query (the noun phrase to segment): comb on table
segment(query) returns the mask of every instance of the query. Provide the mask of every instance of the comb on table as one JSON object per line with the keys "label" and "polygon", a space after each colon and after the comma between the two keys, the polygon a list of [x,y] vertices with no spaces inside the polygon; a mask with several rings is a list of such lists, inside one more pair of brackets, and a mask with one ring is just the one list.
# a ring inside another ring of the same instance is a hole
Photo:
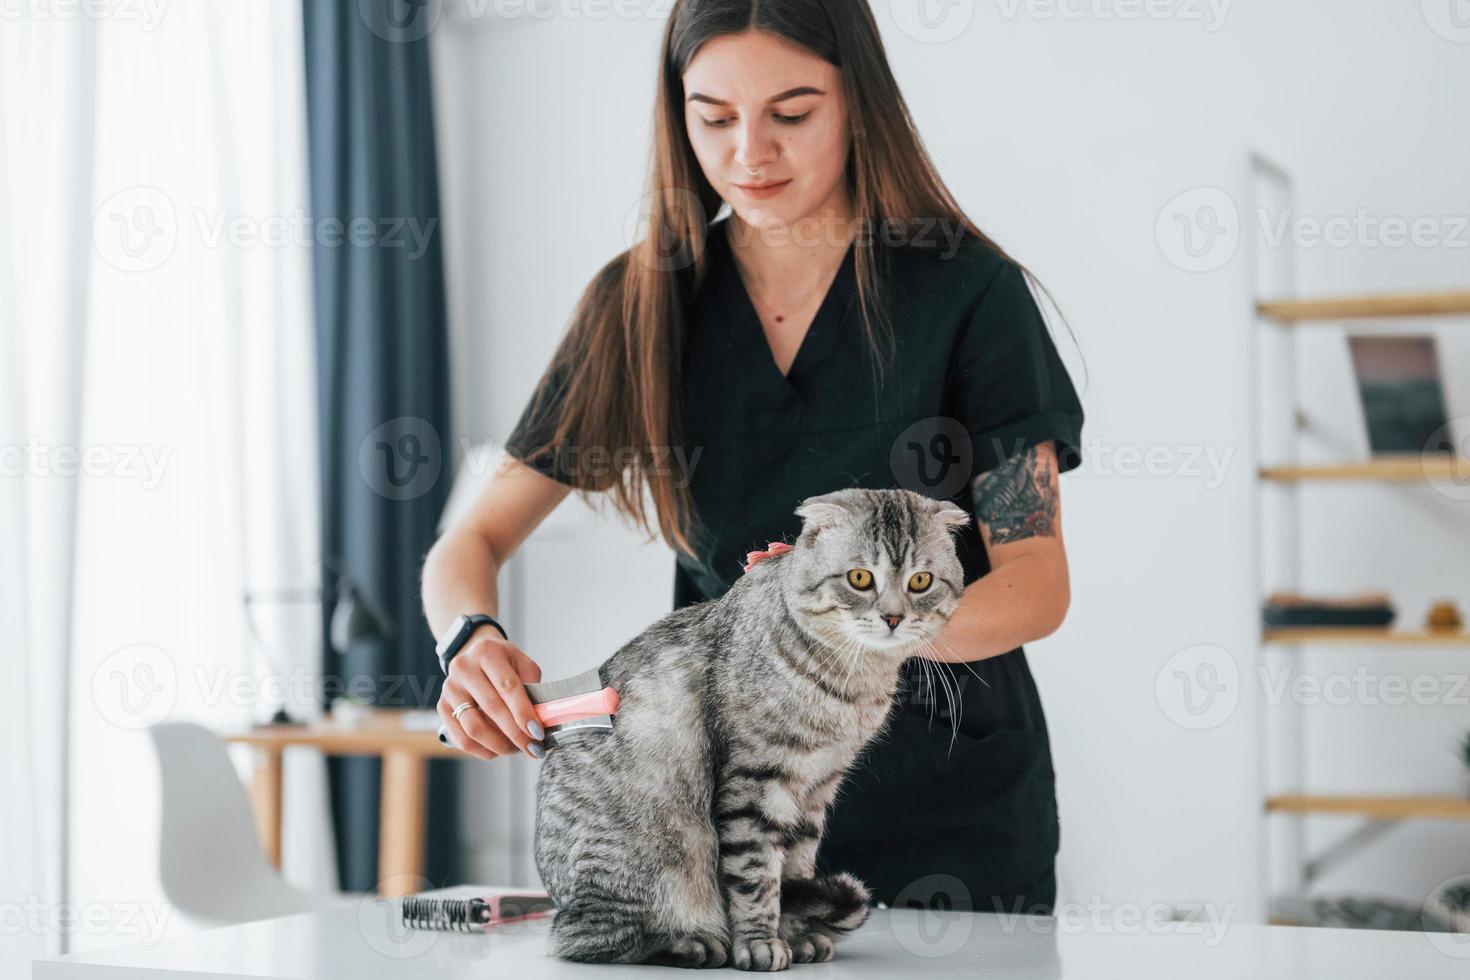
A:
{"label": "comb on table", "polygon": [[525,689],[535,708],[537,718],[545,731],[544,743],[549,749],[570,736],[588,732],[613,731],[613,717],[620,706],[620,697],[614,689],[604,685],[598,668],[561,680],[524,684]]}

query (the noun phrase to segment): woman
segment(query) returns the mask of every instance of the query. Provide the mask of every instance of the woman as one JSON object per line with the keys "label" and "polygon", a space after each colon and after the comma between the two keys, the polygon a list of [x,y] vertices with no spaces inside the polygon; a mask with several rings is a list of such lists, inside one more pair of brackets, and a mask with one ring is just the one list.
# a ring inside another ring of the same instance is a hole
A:
{"label": "woman", "polygon": [[[454,744],[482,759],[520,750],[541,758],[540,730],[521,684],[540,679],[539,667],[490,623],[453,625],[456,616],[497,610],[496,572],[567,492],[608,492],[618,512],[649,528],[645,491],[661,534],[676,550],[675,607],[719,596],[740,576],[747,552],[800,531],[794,508],[803,498],[843,487],[903,487],[956,501],[976,518],[956,542],[966,571],[966,596],[934,655],[910,660],[890,726],[860,757],[832,809],[818,867],[856,873],[880,902],[1045,913],[1053,906],[1059,827],[1046,722],[1021,644],[1055,631],[1069,606],[1068,574],[1058,515],[1058,474],[1077,466],[1083,412],[1019,265],[969,222],[933,170],[892,76],[867,3],[842,0],[679,0],[664,35],[647,235],[593,277],[556,355],[506,445],[515,463],[496,476],[470,515],[433,547],[423,575],[427,618],[442,644],[468,635],[450,665],[439,708]],[[708,221],[724,203],[730,216]]]}

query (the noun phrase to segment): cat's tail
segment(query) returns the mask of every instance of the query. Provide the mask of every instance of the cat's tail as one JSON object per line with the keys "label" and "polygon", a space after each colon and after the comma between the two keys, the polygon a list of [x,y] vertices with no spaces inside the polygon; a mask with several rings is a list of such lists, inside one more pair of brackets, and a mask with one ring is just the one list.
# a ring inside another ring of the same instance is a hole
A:
{"label": "cat's tail", "polygon": [[871,911],[869,891],[863,883],[849,873],[839,872],[806,879],[784,879],[781,884],[781,910],[782,932],[794,934],[818,932],[835,939],[853,932],[866,921]]}

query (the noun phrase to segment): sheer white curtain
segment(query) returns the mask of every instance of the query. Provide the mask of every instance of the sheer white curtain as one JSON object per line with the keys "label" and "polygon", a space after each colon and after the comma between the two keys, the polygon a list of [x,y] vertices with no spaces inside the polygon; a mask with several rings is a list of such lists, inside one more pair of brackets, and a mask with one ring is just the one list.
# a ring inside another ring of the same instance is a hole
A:
{"label": "sheer white curtain", "polygon": [[85,257],[91,221],[87,195],[75,191],[89,182],[94,33],[90,22],[70,24],[23,21],[0,24],[0,625],[0,657],[6,682],[0,686],[0,903],[9,913],[0,940],[0,975],[22,975],[26,960],[61,950],[63,937],[47,917],[64,896],[63,818],[65,785],[60,759],[67,729],[66,670],[68,661],[76,482],[48,475],[58,447],[76,445],[79,424],[80,352],[85,308],[77,260]]}
{"label": "sheer white curtain", "polygon": [[[153,721],[190,719],[221,728],[263,719],[283,697],[299,718],[312,712],[320,654],[317,609],[309,604],[260,606],[255,615],[268,644],[265,657],[250,640],[241,602],[245,590],[313,586],[318,582],[315,366],[311,325],[300,0],[211,1],[163,5],[102,5],[111,15],[30,25],[29,30],[61,37],[70,57],[89,45],[96,85],[64,106],[40,74],[21,77],[30,105],[6,84],[6,115],[55,112],[84,134],[63,146],[5,146],[5,155],[37,160],[27,181],[6,187],[25,207],[7,213],[6,252],[34,252],[35,227],[64,238],[23,272],[7,267],[0,291],[30,297],[18,316],[4,299],[7,370],[0,378],[0,446],[41,434],[54,464],[70,446],[77,476],[26,477],[28,558],[0,567],[34,592],[14,601],[29,617],[26,641],[14,654],[33,678],[51,678],[51,663],[65,663],[66,739],[43,730],[56,712],[52,702],[30,698],[29,778],[60,770],[59,750],[70,750],[66,784],[24,804],[2,789],[0,810],[31,822],[41,872],[61,844],[46,837],[53,817],[64,813],[68,850],[64,882],[43,882],[51,901],[66,900],[92,917],[64,937],[72,949],[152,939],[183,927],[164,903],[157,876],[157,778],[144,727]],[[327,890],[335,879],[322,765],[308,755],[287,758],[285,863],[288,877],[304,887]],[[69,564],[70,575],[35,576],[36,561]],[[16,374],[41,396],[17,400],[7,383]],[[68,494],[75,497],[75,545],[64,534]],[[66,238],[56,220],[74,229],[81,209],[81,237]],[[44,524],[34,520],[39,507],[61,511]]]}

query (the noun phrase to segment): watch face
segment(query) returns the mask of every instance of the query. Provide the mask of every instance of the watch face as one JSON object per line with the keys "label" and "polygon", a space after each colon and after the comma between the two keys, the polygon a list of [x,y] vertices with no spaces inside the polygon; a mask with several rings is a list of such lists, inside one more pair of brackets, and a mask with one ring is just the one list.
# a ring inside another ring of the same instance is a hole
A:
{"label": "watch face", "polygon": [[451,644],[460,634],[468,622],[468,615],[461,614],[457,616],[436,646],[436,653],[442,656]]}

